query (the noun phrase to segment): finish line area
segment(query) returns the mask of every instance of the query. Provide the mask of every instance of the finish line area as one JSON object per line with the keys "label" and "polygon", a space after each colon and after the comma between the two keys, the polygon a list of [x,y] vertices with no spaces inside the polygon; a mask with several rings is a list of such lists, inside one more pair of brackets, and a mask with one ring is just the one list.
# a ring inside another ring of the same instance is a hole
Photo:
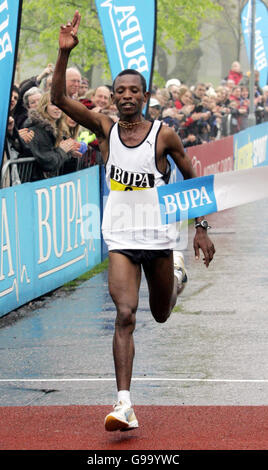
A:
{"label": "finish line area", "polygon": [[208,270],[201,261],[195,261],[192,247],[193,227],[189,227],[189,244],[184,253],[189,281],[168,321],[161,325],[154,322],[149,309],[147,285],[142,279],[136,329],[134,335],[136,352],[131,391],[134,408],[140,427],[127,433],[107,433],[104,429],[104,416],[111,411],[117,397],[112,354],[112,340],[115,314],[113,304],[108,293],[106,270],[69,292],[58,291],[39,308],[25,311],[16,322],[2,319],[0,331],[1,351],[0,402],[0,450],[86,450],[183,449],[187,450],[268,449],[268,372],[266,364],[267,350],[267,284],[268,274],[266,237],[268,225],[266,216],[268,204],[266,200],[211,215],[208,220],[212,226],[210,234],[216,248],[215,259]]}

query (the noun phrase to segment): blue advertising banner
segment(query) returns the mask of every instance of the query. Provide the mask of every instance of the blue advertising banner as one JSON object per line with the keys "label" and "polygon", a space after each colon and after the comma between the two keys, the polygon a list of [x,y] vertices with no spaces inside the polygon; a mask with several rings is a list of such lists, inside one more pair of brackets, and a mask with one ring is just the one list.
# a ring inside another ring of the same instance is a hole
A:
{"label": "blue advertising banner", "polygon": [[1,164],[3,155],[4,141],[6,130],[9,107],[9,104],[16,60],[20,21],[22,4],[22,0],[0,0],[0,166]]}
{"label": "blue advertising banner", "polygon": [[234,169],[239,170],[268,165],[268,123],[266,122],[255,126],[249,127],[249,128],[239,133],[234,135]]}
{"label": "blue advertising banner", "polygon": [[148,0],[144,1],[138,0],[95,0],[96,5],[102,29],[113,80],[123,69],[136,69],[143,75],[147,83],[147,90],[150,90],[154,62],[155,46],[156,22],[156,0]]}
{"label": "blue advertising banner", "polygon": [[72,174],[40,181],[35,183],[27,183],[0,190],[0,317],[27,302],[59,287],[68,281],[72,280],[101,262],[100,204],[99,167],[95,166]]}
{"label": "blue advertising banner", "polygon": [[[256,0],[255,34],[255,70],[259,71],[260,77],[259,83],[261,87],[265,86],[268,82],[268,10],[265,4],[260,0]],[[252,13],[252,0],[249,0],[241,12],[241,21],[243,34],[247,52],[249,62],[250,62],[251,52],[251,35]]]}
{"label": "blue advertising banner", "polygon": [[217,204],[214,192],[214,175],[207,176],[196,178],[158,187],[157,190],[161,214],[161,220],[163,225],[172,222],[181,220],[183,212],[187,212],[187,217],[192,218],[198,217],[203,207],[209,206],[209,213],[217,212]]}
{"label": "blue advertising banner", "polygon": [[242,205],[268,197],[268,187],[267,183],[268,173],[268,166],[218,173],[214,175],[199,177],[142,191],[126,191],[122,199],[122,191],[111,191],[105,207],[104,215],[102,224],[103,236],[110,249],[118,248],[118,238],[120,235],[120,244],[121,248],[127,248],[135,243],[135,249],[161,249],[165,248],[176,249],[177,245],[177,222],[191,219]]}

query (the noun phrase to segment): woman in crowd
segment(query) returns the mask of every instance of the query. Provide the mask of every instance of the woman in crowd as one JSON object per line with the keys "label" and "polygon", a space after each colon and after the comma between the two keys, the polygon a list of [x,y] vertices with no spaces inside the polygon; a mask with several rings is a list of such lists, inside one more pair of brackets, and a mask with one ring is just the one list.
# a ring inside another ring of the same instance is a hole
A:
{"label": "woman in crowd", "polygon": [[180,109],[185,105],[194,103],[192,101],[192,94],[188,87],[186,85],[182,85],[179,90],[177,98],[175,102],[175,105],[177,109]]}
{"label": "woman in crowd", "polygon": [[50,102],[50,92],[46,92],[41,98],[36,109],[30,110],[27,127],[34,132],[34,137],[28,145],[28,148],[35,159],[37,163],[36,171],[31,180],[36,180],[59,175],[64,163],[71,159],[79,149],[80,144],[70,137],[64,139],[64,128],[62,111]]}
{"label": "woman in crowd", "polygon": [[60,171],[60,174],[65,174],[79,170],[83,167],[83,162],[81,158],[86,151],[87,153],[88,147],[84,142],[82,144],[78,141],[79,135],[81,129],[80,125],[64,113],[62,115],[62,134],[63,140],[71,139],[77,144],[77,148],[72,151],[71,158],[66,161],[63,165]]}

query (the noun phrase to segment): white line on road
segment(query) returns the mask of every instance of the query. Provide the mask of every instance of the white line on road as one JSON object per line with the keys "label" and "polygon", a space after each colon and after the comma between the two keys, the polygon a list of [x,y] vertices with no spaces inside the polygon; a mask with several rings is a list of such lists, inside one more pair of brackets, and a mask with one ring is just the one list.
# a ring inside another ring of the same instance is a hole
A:
{"label": "white line on road", "polygon": [[[165,382],[191,382],[218,383],[216,382],[225,383],[268,383],[268,379],[216,379],[184,378],[173,378],[147,377],[145,378],[132,378],[132,381],[149,382],[157,381],[158,382],[164,381]],[[28,379],[24,378],[18,379],[10,379],[0,379],[0,383],[13,382],[96,382],[115,381],[115,378],[44,378]]]}

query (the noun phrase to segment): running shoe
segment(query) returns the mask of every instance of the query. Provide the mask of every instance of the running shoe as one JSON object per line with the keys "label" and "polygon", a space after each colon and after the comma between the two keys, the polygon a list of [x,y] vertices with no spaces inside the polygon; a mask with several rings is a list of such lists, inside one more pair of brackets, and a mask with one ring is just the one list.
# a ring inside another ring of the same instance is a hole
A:
{"label": "running shoe", "polygon": [[105,429],[108,431],[114,431],[118,430],[123,431],[128,431],[133,429],[138,428],[138,422],[132,407],[130,407],[127,403],[120,401],[114,405],[114,411],[109,414],[105,417]]}
{"label": "running shoe", "polygon": [[173,253],[174,265],[174,274],[178,280],[181,286],[186,284],[188,279],[187,274],[185,267],[184,261],[184,257],[182,253],[178,251],[174,251]]}

